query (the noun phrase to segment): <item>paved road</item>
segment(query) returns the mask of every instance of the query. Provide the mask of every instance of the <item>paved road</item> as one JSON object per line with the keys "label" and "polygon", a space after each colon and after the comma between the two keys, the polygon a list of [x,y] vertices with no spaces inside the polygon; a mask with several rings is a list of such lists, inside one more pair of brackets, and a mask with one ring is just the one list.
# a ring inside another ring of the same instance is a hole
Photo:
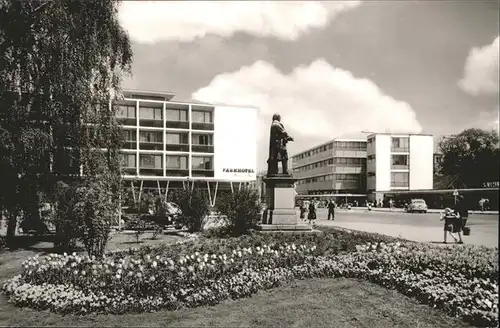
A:
{"label": "paved road", "polygon": [[[439,220],[439,214],[430,213],[424,214],[415,214],[391,212],[353,211],[337,210],[336,213],[335,221],[326,221],[327,213],[325,209],[317,209],[317,215],[318,219],[316,224],[327,226],[335,226],[343,228],[365,231],[379,233],[421,242],[434,242],[438,243],[443,241],[443,222]],[[495,215],[471,215],[468,221],[468,225],[471,229],[471,236],[464,236],[464,243],[468,244],[481,245],[492,247],[498,247],[499,222],[499,216]],[[448,241],[453,240],[449,236]]]}

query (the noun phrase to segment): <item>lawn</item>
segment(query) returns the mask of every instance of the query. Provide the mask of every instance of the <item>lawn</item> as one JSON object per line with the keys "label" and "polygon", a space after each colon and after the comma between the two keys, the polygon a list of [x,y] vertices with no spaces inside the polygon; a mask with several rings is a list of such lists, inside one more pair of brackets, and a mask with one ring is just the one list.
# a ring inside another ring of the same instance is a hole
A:
{"label": "lawn", "polygon": [[29,309],[19,309],[7,303],[4,296],[0,296],[0,326],[89,326],[100,327],[107,326],[122,327],[127,326],[200,327],[346,327],[366,327],[375,328],[398,327],[452,327],[457,328],[469,326],[461,321],[447,316],[398,293],[368,282],[340,278],[338,279],[317,279],[297,282],[268,292],[260,292],[250,298],[224,302],[216,306],[138,314],[116,315],[62,316],[45,311],[41,312]]}

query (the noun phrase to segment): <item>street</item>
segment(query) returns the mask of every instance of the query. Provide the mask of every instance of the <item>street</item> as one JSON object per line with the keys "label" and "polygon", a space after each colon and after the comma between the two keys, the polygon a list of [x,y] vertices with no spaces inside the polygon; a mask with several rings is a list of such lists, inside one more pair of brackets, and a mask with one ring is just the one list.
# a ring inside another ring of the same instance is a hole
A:
{"label": "street", "polygon": [[[377,212],[362,210],[336,210],[335,217],[335,221],[327,221],[327,209],[318,209],[316,224],[322,226],[334,226],[344,228],[384,234],[416,241],[438,243],[443,241],[443,223],[437,213],[417,214],[413,214],[397,212]],[[499,219],[499,215],[477,215],[471,214],[467,224],[471,229],[471,235],[462,237],[465,244],[482,245],[490,247],[498,247],[498,239]],[[448,242],[453,241],[452,237],[448,237]]]}

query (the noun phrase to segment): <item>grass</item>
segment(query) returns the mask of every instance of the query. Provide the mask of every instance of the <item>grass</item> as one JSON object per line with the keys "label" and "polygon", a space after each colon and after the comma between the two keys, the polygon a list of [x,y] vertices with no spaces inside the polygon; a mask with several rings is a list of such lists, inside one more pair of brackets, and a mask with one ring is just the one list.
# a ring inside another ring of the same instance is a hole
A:
{"label": "grass", "polygon": [[457,319],[450,318],[439,312],[402,295],[367,282],[347,279],[315,279],[317,280],[300,281],[270,292],[261,292],[251,298],[225,302],[216,306],[174,311],[164,311],[153,313],[131,314],[119,316],[111,315],[91,315],[83,317],[69,315],[63,316],[27,309],[16,308],[7,303],[4,297],[0,299],[0,325],[17,326],[112,326],[116,327],[133,326],[149,327],[153,326],[172,327],[277,327],[368,327],[373,328],[402,327],[457,328],[469,326]]}
{"label": "grass", "polygon": [[[27,308],[18,308],[8,303],[4,295],[0,293],[0,326],[107,326],[122,327],[126,326],[201,327],[306,327],[368,327],[372,328],[399,327],[452,327],[457,328],[470,326],[457,319],[451,318],[444,314],[403,295],[368,282],[349,279],[315,279],[304,281],[298,281],[272,291],[260,292],[250,298],[224,302],[216,306],[151,313],[131,314],[118,316],[114,315],[62,316],[46,311],[38,311]],[[51,243],[45,242],[34,243],[28,247],[2,253],[0,261],[0,283],[20,272],[22,262],[32,256],[50,251]],[[134,235],[116,234],[109,243],[109,249],[125,249],[138,245],[130,242],[136,240]],[[141,236],[142,244],[170,243],[179,240],[180,236],[162,235],[156,240],[150,240],[150,232]]]}

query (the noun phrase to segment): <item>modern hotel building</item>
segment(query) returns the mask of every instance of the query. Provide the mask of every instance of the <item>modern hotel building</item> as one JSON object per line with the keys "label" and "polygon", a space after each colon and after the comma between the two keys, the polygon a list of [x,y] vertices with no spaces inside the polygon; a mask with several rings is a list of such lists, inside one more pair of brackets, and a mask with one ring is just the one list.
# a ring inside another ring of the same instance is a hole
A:
{"label": "modern hotel building", "polygon": [[123,128],[124,145],[121,151],[123,170],[123,179],[129,181],[132,186],[143,188],[155,188],[161,193],[163,188],[167,193],[169,188],[182,187],[188,180],[198,187],[211,189],[211,202],[215,202],[216,189],[234,188],[233,184],[249,183],[256,180],[257,126],[257,108],[195,103],[188,103],[173,101],[174,94],[136,91],[123,91],[123,99],[110,104],[117,107],[117,119]]}
{"label": "modern hotel building", "polygon": [[302,152],[292,157],[292,166],[294,174],[298,179],[296,190],[298,194],[307,195],[332,195],[354,199],[382,200],[386,193],[405,190],[425,190],[433,188],[433,139],[432,135],[414,134],[398,135],[397,134],[370,134],[367,139],[336,139]]}

